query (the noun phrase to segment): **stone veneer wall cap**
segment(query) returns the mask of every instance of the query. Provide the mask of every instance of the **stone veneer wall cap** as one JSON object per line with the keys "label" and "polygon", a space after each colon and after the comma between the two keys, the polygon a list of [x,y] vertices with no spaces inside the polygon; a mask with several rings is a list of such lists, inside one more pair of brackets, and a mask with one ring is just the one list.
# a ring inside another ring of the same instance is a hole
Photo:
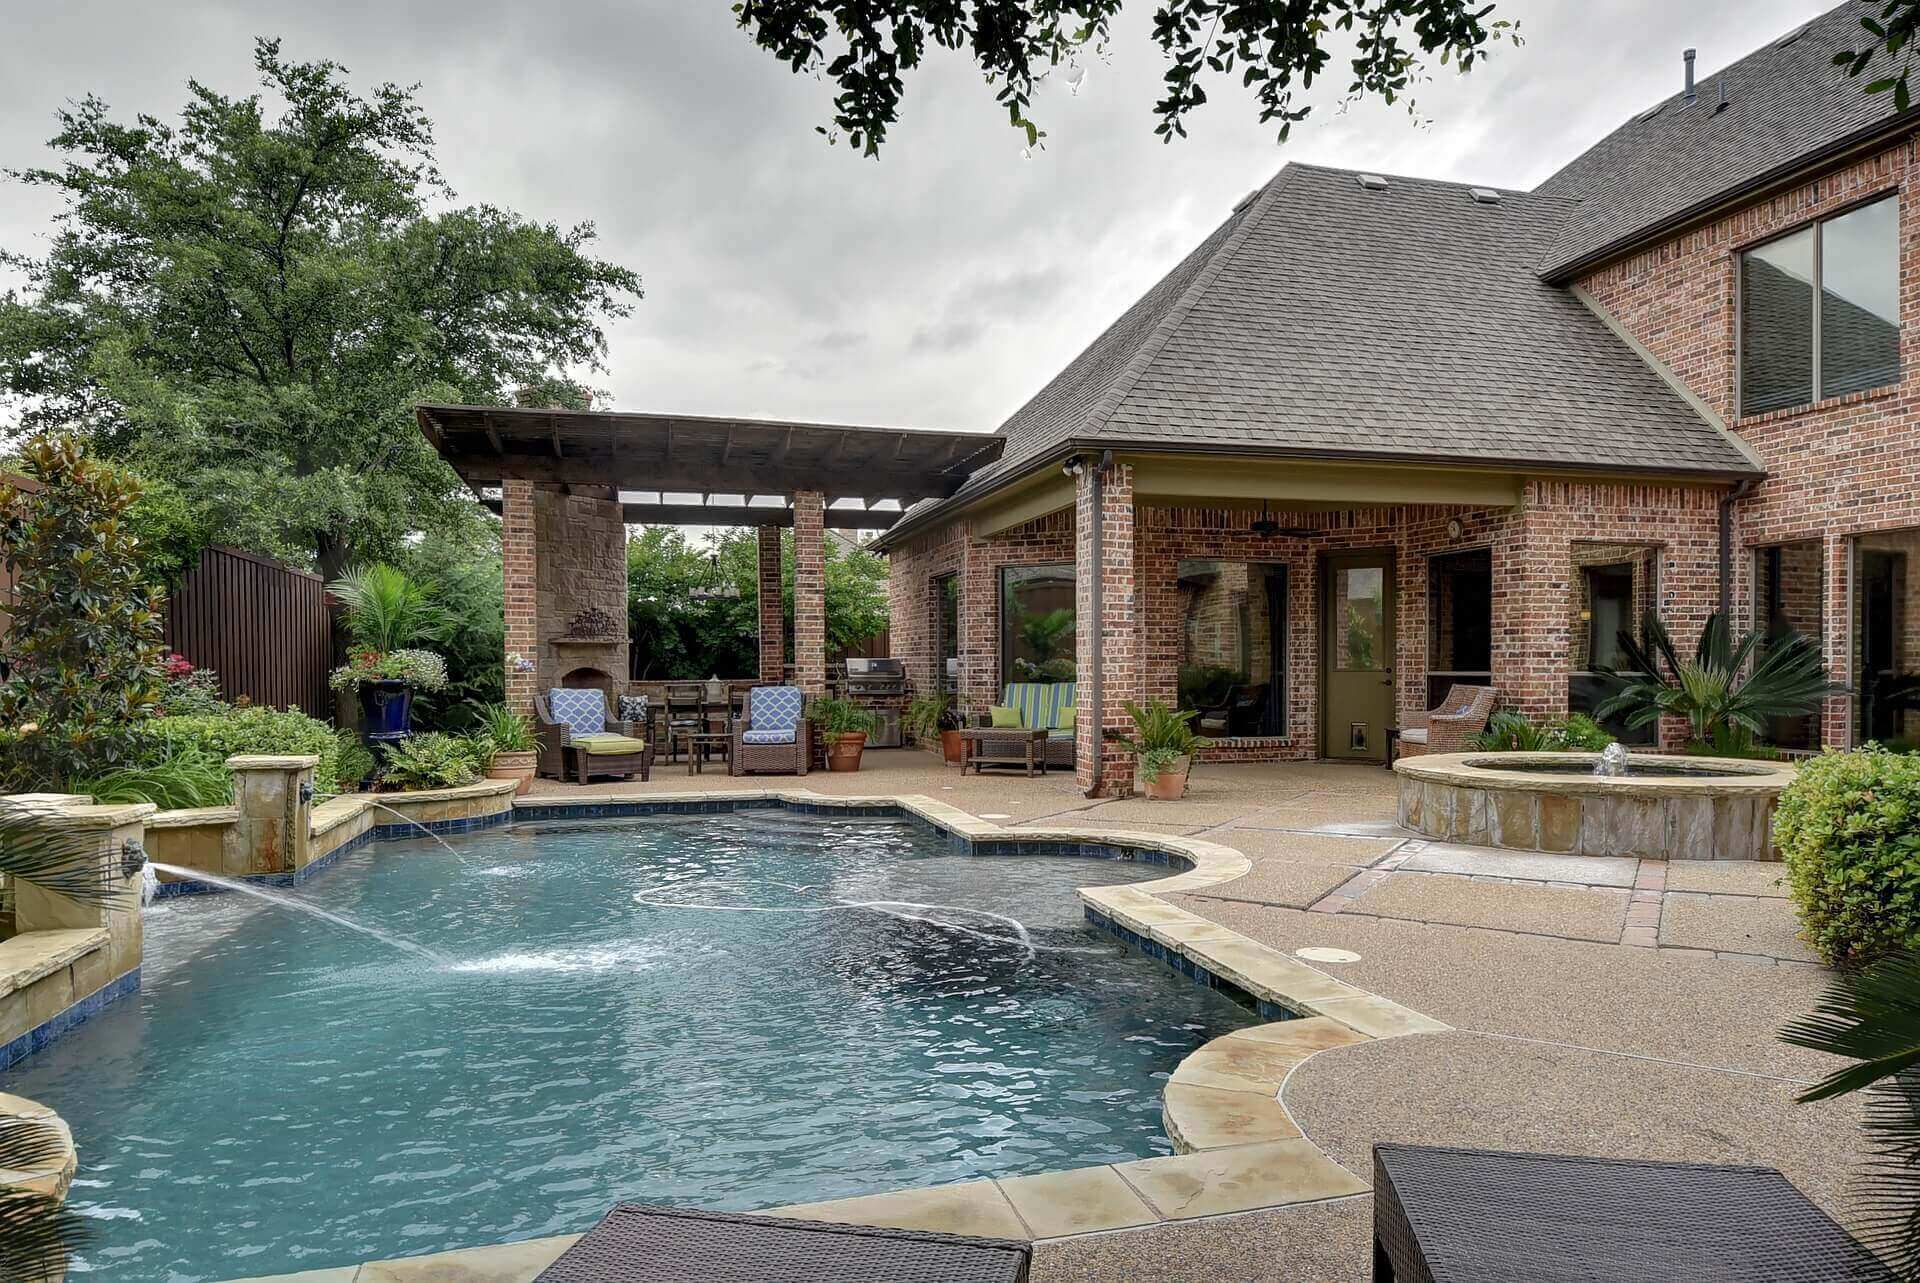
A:
{"label": "stone veneer wall cap", "polygon": [[0,999],[5,997],[97,950],[106,947],[110,940],[110,932],[105,928],[76,928],[57,930],[31,931],[0,941]]}
{"label": "stone veneer wall cap", "polygon": [[168,829],[218,825],[236,822],[240,818],[237,806],[227,806],[162,810],[149,817],[146,822],[148,828]]}
{"label": "stone veneer wall cap", "polygon": [[282,755],[242,754],[228,757],[223,764],[231,771],[293,770],[317,767],[321,759],[316,755]]}
{"label": "stone veneer wall cap", "polygon": [[158,812],[158,807],[150,803],[130,804],[90,804],[53,807],[34,804],[0,806],[0,814],[33,819],[43,827],[57,829],[108,829],[143,821]]}
{"label": "stone veneer wall cap", "polygon": [[1525,752],[1502,750],[1482,750],[1463,753],[1398,758],[1392,768],[1400,776],[1429,783],[1487,791],[1524,791],[1589,796],[1617,795],[1644,798],[1680,796],[1772,797],[1795,780],[1798,767],[1791,762],[1645,754],[1631,754],[1628,763],[1700,771],[1699,777],[1672,775],[1607,776],[1530,771],[1512,762],[1557,765],[1593,763],[1597,754],[1577,752]]}
{"label": "stone veneer wall cap", "polygon": [[0,1169],[0,1192],[24,1192],[58,1200],[63,1199],[77,1170],[77,1155],[68,1124],[48,1106],[18,1096],[0,1093],[0,1124],[33,1124],[56,1135],[59,1141],[52,1152],[26,1169]]}

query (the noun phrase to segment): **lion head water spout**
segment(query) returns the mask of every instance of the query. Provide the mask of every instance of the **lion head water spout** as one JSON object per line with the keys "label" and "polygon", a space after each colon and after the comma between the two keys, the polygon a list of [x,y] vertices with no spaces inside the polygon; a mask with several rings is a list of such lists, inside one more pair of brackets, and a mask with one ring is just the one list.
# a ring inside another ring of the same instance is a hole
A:
{"label": "lion head water spout", "polygon": [[1625,777],[1629,772],[1628,751],[1624,745],[1616,741],[1607,745],[1600,753],[1594,767],[1594,775],[1602,777]]}

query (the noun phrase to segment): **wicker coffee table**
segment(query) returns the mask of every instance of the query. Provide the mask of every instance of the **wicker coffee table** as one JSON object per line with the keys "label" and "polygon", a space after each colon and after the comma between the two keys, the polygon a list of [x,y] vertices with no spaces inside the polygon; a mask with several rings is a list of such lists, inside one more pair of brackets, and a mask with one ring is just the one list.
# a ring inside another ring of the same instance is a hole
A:
{"label": "wicker coffee table", "polygon": [[1570,1283],[1600,1279],[1616,1283],[1710,1283],[1836,1283],[1894,1279],[1884,1266],[1773,1168],[1636,1161],[1384,1144],[1374,1146],[1374,1279],[1379,1283]]}
{"label": "wicker coffee table", "polygon": [[961,775],[966,774],[970,765],[977,776],[983,766],[1021,767],[1029,777],[1046,772],[1046,752],[1048,732],[1043,729],[996,727],[976,727],[961,730]]}
{"label": "wicker coffee table", "polygon": [[637,1204],[621,1204],[539,1275],[534,1283],[826,1283],[1023,1283],[1028,1278],[1029,1245],[1012,1241]]}

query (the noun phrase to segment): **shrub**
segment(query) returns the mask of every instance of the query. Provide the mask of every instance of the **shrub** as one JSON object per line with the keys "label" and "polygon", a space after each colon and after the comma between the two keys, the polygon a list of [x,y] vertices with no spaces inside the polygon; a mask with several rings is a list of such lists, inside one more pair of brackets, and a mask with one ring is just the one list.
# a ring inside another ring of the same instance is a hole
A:
{"label": "shrub", "polygon": [[1180,759],[1212,745],[1212,741],[1193,732],[1190,723],[1197,713],[1193,709],[1175,710],[1161,700],[1153,699],[1143,708],[1128,700],[1123,706],[1135,724],[1137,737],[1128,737],[1110,730],[1106,737],[1121,744],[1137,757],[1141,782],[1152,783]]}
{"label": "shrub", "polygon": [[1786,863],[1790,887],[1809,943],[1829,964],[1860,964],[1899,950],[1920,946],[1920,759],[1871,746],[1855,752],[1832,752],[1807,762],[1781,796],[1773,828]]}
{"label": "shrub", "polygon": [[248,707],[223,714],[158,718],[148,724],[141,739],[149,746],[142,759],[148,766],[187,749],[200,749],[222,760],[234,754],[314,755],[320,758],[314,777],[316,791],[331,794],[339,790],[340,743],[330,726],[295,709],[282,711],[261,707]]}
{"label": "shrub", "polygon": [[1565,718],[1536,725],[1517,712],[1505,710],[1492,714],[1487,729],[1474,738],[1473,745],[1477,749],[1500,751],[1598,751],[1615,741],[1614,737],[1587,715],[1577,713]]}
{"label": "shrub", "polygon": [[361,651],[330,674],[329,683],[333,689],[345,692],[358,690],[361,685],[376,680],[402,680],[420,691],[437,691],[448,683],[446,662],[436,653],[419,649],[403,648],[387,652]]}
{"label": "shrub", "polygon": [[938,743],[942,731],[959,729],[960,721],[951,694],[942,693],[919,696],[910,701],[902,717],[903,726],[918,744],[925,745]]}
{"label": "shrub", "polygon": [[490,765],[493,754],[536,751],[540,744],[528,719],[505,705],[495,703],[480,710],[480,730],[474,739],[483,743],[487,751],[484,766]]}
{"label": "shrub", "polygon": [[376,762],[371,752],[353,730],[342,729],[336,732],[336,739],[339,743],[338,786],[341,792],[357,788],[375,772]]}
{"label": "shrub", "polygon": [[844,735],[855,733],[872,733],[878,728],[878,718],[868,709],[842,698],[825,698],[814,701],[809,707],[808,715],[814,727],[830,744]]}
{"label": "shrub", "polygon": [[382,750],[386,759],[380,782],[384,787],[408,790],[455,787],[475,783],[485,768],[485,748],[474,739],[438,732],[411,735],[396,745],[385,745]]}
{"label": "shrub", "polygon": [[40,435],[22,446],[18,467],[38,488],[0,484],[0,555],[14,578],[3,654],[10,676],[0,688],[0,718],[18,732],[9,763],[33,786],[59,788],[75,777],[95,775],[129,764],[134,746],[131,731],[152,718],[162,688],[160,600],[151,588],[127,514],[138,497],[138,486],[123,473],[88,457],[74,440]]}
{"label": "shrub", "polygon": [[196,667],[185,657],[176,653],[166,657],[163,668],[165,680],[159,711],[167,716],[194,716],[226,713],[233,708],[220,694],[217,674],[214,670]]}
{"label": "shrub", "polygon": [[101,804],[151,803],[163,809],[182,809],[227,805],[233,798],[232,777],[221,759],[200,746],[181,746],[156,762],[122,768],[97,777],[73,780],[72,791],[90,795]]}

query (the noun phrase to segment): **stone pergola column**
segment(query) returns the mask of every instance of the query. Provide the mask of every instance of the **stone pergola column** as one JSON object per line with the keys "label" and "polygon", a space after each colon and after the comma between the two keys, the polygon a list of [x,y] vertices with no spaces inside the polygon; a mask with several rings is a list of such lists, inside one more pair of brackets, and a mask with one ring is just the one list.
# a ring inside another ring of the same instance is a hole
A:
{"label": "stone pergola column", "polygon": [[758,548],[758,583],[759,677],[762,682],[779,683],[784,680],[785,656],[782,580],[782,530],[776,526],[761,526],[757,528]]}
{"label": "stone pergola column", "polygon": [[502,482],[502,551],[504,590],[504,624],[505,703],[523,716],[532,712],[537,676],[532,665],[537,649],[536,620],[536,544],[532,481],[507,479]]}
{"label": "stone pergola column", "polygon": [[826,626],[824,602],[824,495],[814,491],[798,491],[794,497],[795,592],[794,657],[796,682],[809,697],[826,695]]}
{"label": "stone pergola column", "polygon": [[[1078,683],[1076,733],[1076,781],[1083,791],[1098,787],[1100,796],[1126,796],[1133,791],[1133,757],[1105,737],[1108,731],[1131,732],[1133,724],[1124,707],[1127,700],[1140,700],[1143,678],[1132,468],[1115,464],[1099,476],[1097,508],[1099,519],[1098,552],[1094,546],[1096,459],[1088,457],[1076,480],[1076,662]],[[1097,579],[1101,586],[1099,609],[1095,611],[1093,587]],[[1093,688],[1096,661],[1099,669],[1097,705]],[[1095,776],[1096,759],[1100,764],[1098,780]]]}

